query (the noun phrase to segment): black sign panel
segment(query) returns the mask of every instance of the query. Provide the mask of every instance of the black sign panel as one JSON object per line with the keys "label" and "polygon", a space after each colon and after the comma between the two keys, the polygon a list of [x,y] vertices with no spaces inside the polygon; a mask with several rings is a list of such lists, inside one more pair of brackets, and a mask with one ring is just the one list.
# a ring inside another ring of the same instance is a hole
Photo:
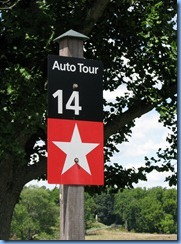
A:
{"label": "black sign panel", "polygon": [[81,58],[64,57],[56,55],[49,55],[48,58],[48,117],[51,118],[70,119],[90,121],[103,121],[103,97],[102,80],[103,66],[101,61],[93,60],[79,59]]}

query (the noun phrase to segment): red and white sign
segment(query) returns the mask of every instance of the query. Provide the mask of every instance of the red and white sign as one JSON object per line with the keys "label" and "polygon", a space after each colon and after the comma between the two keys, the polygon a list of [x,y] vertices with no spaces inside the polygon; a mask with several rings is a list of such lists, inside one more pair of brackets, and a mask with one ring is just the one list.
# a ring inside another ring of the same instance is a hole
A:
{"label": "red and white sign", "polygon": [[90,121],[70,120],[58,119],[52,118],[48,118],[48,182],[54,184],[58,184],[91,185],[104,185],[104,171],[103,144],[103,123],[101,122]]}
{"label": "red and white sign", "polygon": [[102,82],[103,66],[101,61],[93,60],[88,60],[80,58],[64,57],[56,55],[49,55],[48,58],[48,165],[47,167],[48,183],[56,184],[79,185],[104,185],[103,148],[103,93]]}

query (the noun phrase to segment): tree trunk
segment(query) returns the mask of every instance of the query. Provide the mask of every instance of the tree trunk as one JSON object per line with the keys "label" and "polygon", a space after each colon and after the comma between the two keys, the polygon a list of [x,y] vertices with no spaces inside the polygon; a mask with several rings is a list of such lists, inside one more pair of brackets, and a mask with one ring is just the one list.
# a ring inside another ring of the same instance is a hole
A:
{"label": "tree trunk", "polygon": [[0,239],[3,240],[8,240],[10,236],[11,222],[12,217],[14,209],[15,206],[18,201],[19,197],[23,187],[24,186],[20,187],[14,182],[10,183],[7,178],[6,184],[1,178],[0,182],[0,186],[4,185],[5,189],[1,190],[0,199]]}
{"label": "tree trunk", "polygon": [[20,184],[21,176],[22,175],[17,166],[15,170],[13,163],[14,163],[14,160],[12,156],[7,156],[2,160],[0,162],[0,239],[3,240],[8,240],[10,235],[10,233],[11,221],[15,205],[18,201],[21,191],[23,187],[23,184]]}
{"label": "tree trunk", "polygon": [[18,199],[21,192],[21,189],[20,189],[16,191],[16,192],[12,190],[1,192],[0,197],[0,239],[3,240],[8,240],[10,236],[10,233],[11,221],[15,205],[16,204]]}

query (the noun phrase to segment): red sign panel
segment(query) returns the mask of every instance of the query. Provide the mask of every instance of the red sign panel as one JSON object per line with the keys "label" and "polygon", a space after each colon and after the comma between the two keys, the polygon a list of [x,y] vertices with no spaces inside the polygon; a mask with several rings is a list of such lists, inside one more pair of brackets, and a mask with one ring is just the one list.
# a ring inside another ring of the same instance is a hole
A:
{"label": "red sign panel", "polygon": [[59,184],[94,185],[104,185],[103,152],[103,123],[101,122],[84,121],[72,120],[68,120],[49,118],[48,121],[48,183]]}

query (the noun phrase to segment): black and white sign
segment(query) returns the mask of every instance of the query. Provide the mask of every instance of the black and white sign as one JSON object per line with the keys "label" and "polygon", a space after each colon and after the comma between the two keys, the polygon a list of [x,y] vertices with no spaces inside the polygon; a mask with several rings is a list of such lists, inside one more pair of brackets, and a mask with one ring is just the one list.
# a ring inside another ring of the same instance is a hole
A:
{"label": "black and white sign", "polygon": [[103,66],[101,61],[93,60],[79,59],[81,58],[64,57],[56,55],[49,55],[48,58],[48,117],[51,118],[70,119],[90,121],[103,121],[103,97],[102,78]]}

